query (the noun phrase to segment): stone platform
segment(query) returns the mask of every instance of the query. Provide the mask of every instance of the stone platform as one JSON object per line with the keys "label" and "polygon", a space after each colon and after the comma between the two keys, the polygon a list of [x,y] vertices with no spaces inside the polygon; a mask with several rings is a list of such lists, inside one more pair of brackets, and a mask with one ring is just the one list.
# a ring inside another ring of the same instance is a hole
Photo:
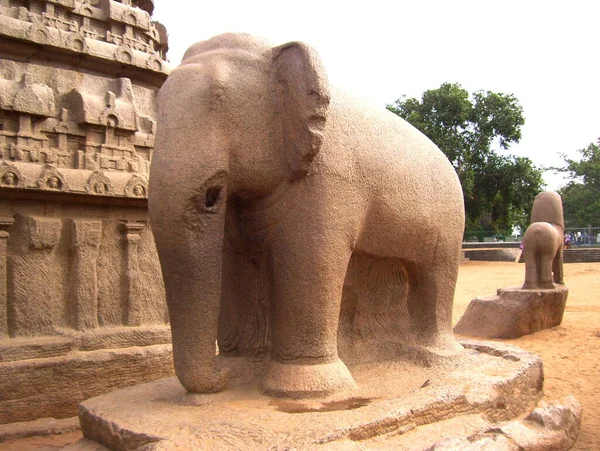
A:
{"label": "stone platform", "polygon": [[[99,443],[116,450],[135,449],[314,449],[362,449],[393,440],[394,449],[426,449],[438,443],[442,448],[453,441],[488,432],[493,429],[494,423],[510,421],[532,411],[542,396],[543,382],[543,367],[539,357],[509,345],[464,340],[465,351],[458,357],[430,362],[430,366],[420,366],[407,362],[369,363],[349,367],[361,390],[318,400],[301,400],[277,399],[263,395],[254,383],[231,382],[227,391],[218,394],[202,395],[186,393],[175,377],[123,389],[85,401],[79,406],[79,417],[85,438],[67,449],[97,449]],[[574,429],[578,418],[577,408],[560,406]],[[564,442],[565,433],[562,427],[559,435]],[[493,441],[492,434],[482,438]]]}
{"label": "stone platform", "polygon": [[455,327],[454,332],[458,334],[484,338],[501,338],[505,339],[516,338],[533,333],[537,331],[553,327],[561,324],[568,295],[568,288],[563,285],[556,285],[555,289],[523,289],[519,286],[498,288],[496,296],[478,297],[474,298]]}

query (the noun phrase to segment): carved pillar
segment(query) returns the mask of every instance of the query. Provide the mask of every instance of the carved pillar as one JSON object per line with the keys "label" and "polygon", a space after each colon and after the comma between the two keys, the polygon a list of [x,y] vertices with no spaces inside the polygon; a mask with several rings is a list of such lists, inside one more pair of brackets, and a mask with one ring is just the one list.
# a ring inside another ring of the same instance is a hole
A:
{"label": "carved pillar", "polygon": [[13,218],[2,217],[4,218],[0,218],[0,339],[8,337],[8,322],[7,318],[8,306],[7,300],[8,296],[7,289],[7,244],[9,236],[8,230],[12,225],[14,221]]}
{"label": "carved pillar", "polygon": [[98,328],[98,300],[97,262],[102,231],[102,223],[98,221],[72,220],[72,238],[71,242],[72,254],[70,277],[71,318],[73,327],[78,330],[85,330]]}
{"label": "carved pillar", "polygon": [[141,294],[139,288],[139,243],[141,239],[140,234],[145,227],[145,223],[139,222],[121,222],[122,230],[125,234],[125,244],[124,273],[125,313],[124,317],[126,326],[136,326],[141,325],[141,317],[142,303]]}

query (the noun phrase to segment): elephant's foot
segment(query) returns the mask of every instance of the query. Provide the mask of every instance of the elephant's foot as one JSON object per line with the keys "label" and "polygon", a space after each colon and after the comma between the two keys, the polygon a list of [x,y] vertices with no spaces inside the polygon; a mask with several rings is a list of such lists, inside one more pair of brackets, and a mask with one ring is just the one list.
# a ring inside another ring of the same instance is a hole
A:
{"label": "elephant's foot", "polygon": [[176,373],[180,382],[186,390],[191,393],[216,393],[222,391],[226,388],[228,380],[227,376],[219,370],[215,368],[209,370],[196,372],[188,371],[177,371]]}
{"label": "elephant's foot", "polygon": [[306,398],[324,397],[342,391],[359,389],[345,364],[341,360],[337,359],[333,362],[321,364],[283,364],[271,359],[268,365],[264,381],[264,392],[269,395],[277,397]]}
{"label": "elephant's foot", "polygon": [[452,333],[442,333],[435,331],[429,331],[426,333],[422,331],[414,331],[415,337],[408,345],[412,345],[416,348],[420,348],[427,353],[430,354],[441,357],[452,357],[460,354],[465,350],[456,339]]}
{"label": "elephant's foot", "polygon": [[442,334],[438,335],[432,343],[426,347],[437,355],[439,356],[448,357],[457,355],[463,352],[465,350],[462,346],[455,338],[452,333]]}

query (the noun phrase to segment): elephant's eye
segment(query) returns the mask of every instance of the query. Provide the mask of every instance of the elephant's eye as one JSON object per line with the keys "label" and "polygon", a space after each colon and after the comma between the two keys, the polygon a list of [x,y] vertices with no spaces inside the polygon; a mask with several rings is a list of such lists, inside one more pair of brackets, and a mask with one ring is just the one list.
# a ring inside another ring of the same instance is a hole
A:
{"label": "elephant's eye", "polygon": [[221,188],[219,187],[215,187],[207,189],[206,193],[205,202],[205,207],[208,209],[214,209],[218,201],[221,190]]}

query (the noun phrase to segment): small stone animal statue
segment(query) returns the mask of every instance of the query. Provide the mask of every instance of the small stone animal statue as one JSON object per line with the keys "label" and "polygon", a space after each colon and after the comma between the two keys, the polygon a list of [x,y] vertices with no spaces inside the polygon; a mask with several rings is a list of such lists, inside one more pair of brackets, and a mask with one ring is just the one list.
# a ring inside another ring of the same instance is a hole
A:
{"label": "small stone animal statue", "polygon": [[[358,387],[338,351],[339,340],[346,340],[348,350],[355,351],[359,339],[375,344],[374,349],[392,345],[395,352],[416,348],[450,356],[463,351],[452,335],[452,307],[464,226],[464,206],[460,183],[448,159],[428,138],[396,115],[330,87],[318,54],[309,46],[295,41],[275,48],[262,39],[242,34],[225,34],[191,46],[159,92],[156,143],[150,178],[149,211],[164,278],[172,332],[175,373],[188,392],[216,392],[224,389],[228,378],[221,365],[258,355],[269,356],[264,373],[256,375],[265,392],[274,396],[315,397]],[[220,355],[215,357],[215,339]]]}
{"label": "small stone animal statue", "polygon": [[523,237],[523,250],[525,261],[525,280],[522,289],[554,289],[556,284],[564,285],[563,272],[564,222],[561,196],[555,192],[542,192],[536,196],[532,209],[531,222]]}

